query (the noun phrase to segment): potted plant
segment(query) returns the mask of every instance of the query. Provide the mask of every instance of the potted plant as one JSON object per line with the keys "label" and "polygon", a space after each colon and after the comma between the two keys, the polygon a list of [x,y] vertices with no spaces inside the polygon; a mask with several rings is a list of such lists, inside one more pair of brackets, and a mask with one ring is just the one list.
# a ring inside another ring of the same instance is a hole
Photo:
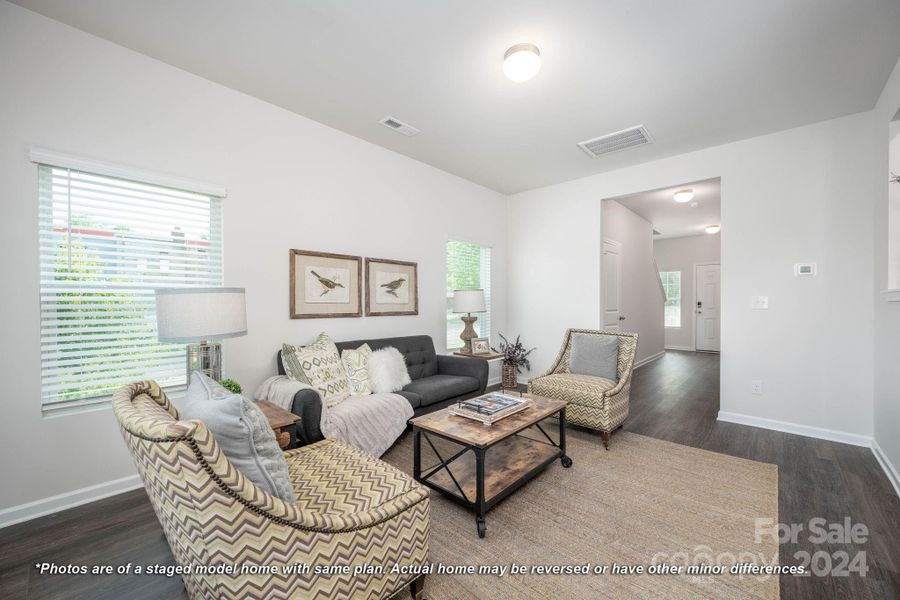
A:
{"label": "potted plant", "polygon": [[516,389],[518,385],[517,374],[522,373],[521,368],[530,369],[530,363],[528,357],[535,348],[526,350],[520,340],[520,336],[517,337],[514,343],[510,343],[501,333],[499,336],[502,341],[498,349],[491,349],[503,355],[502,376],[501,383],[502,389]]}
{"label": "potted plant", "polygon": [[224,379],[219,381],[219,383],[221,386],[235,394],[239,394],[242,392],[242,388],[239,383],[231,379]]}

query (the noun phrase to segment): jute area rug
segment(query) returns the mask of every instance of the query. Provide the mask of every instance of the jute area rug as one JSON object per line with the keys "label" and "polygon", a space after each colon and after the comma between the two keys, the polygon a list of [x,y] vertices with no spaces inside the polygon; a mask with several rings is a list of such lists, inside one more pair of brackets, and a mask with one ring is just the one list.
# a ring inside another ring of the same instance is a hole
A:
{"label": "jute area rug", "polygon": [[[575,460],[571,469],[563,469],[558,461],[487,513],[487,537],[477,537],[474,515],[438,493],[431,492],[430,560],[436,565],[522,565],[527,568],[557,565],[608,566],[606,574],[568,575],[510,574],[428,575],[424,595],[430,600],[475,598],[480,599],[779,599],[778,576],[731,575],[611,574],[613,563],[626,566],[720,564],[748,563],[777,564],[778,545],[771,535],[755,541],[756,519],[767,518],[778,523],[777,467],[620,431],[612,436],[611,451],[604,450],[598,435],[578,430],[568,431],[568,454]],[[383,458],[409,474],[412,470],[412,436],[408,431]],[[423,468],[434,463],[436,459],[423,441]],[[441,452],[455,448],[447,442]]]}

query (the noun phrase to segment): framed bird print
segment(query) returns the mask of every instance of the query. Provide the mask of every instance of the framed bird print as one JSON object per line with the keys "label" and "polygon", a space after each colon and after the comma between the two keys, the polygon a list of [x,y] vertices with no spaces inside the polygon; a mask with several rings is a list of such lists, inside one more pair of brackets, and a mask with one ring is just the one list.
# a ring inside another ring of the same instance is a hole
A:
{"label": "framed bird print", "polygon": [[387,316],[418,315],[417,263],[413,262],[371,258],[366,258],[366,316]]}
{"label": "framed bird print", "polygon": [[312,318],[357,317],[362,316],[362,257],[291,249],[290,254],[290,319]]}

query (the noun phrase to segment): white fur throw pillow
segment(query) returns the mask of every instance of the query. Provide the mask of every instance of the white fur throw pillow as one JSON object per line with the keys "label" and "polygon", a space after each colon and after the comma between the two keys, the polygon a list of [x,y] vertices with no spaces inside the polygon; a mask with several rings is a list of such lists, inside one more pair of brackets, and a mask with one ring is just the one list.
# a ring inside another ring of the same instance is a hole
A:
{"label": "white fur throw pillow", "polygon": [[403,356],[395,347],[385,347],[368,355],[367,364],[369,375],[369,381],[375,393],[389,393],[398,391],[411,382]]}

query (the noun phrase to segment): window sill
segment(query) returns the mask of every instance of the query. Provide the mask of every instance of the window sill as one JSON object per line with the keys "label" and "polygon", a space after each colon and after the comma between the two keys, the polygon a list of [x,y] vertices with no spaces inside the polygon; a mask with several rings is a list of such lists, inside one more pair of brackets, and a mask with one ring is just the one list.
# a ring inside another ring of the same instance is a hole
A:
{"label": "window sill", "polygon": [[42,419],[49,419],[93,412],[111,409],[111,396],[110,399],[100,401],[87,404],[77,405],[65,407],[50,407],[42,406]]}
{"label": "window sill", "polygon": [[889,289],[883,290],[882,289],[881,294],[884,300],[888,302],[900,302],[900,289],[896,288]]}
{"label": "window sill", "polygon": [[679,326],[664,326],[665,329],[674,330],[679,330],[683,327]]}

